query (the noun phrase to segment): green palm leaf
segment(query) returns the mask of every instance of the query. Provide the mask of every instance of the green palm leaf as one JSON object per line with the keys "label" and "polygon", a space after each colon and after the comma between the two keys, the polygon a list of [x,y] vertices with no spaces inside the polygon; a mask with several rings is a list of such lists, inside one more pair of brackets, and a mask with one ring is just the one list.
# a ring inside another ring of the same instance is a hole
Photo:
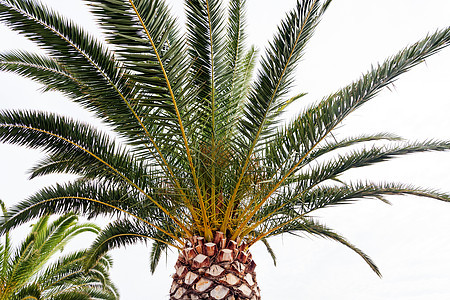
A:
{"label": "green palm leaf", "polygon": [[[307,109],[302,113],[282,131],[280,131],[270,144],[268,151],[274,153],[279,151],[281,157],[280,161],[282,165],[286,160],[291,160],[292,164],[287,164],[287,175],[300,166],[310,153],[339,124],[352,112],[371,99],[384,88],[396,80],[398,76],[406,72],[414,66],[424,61],[424,59],[444,48],[450,43],[450,30],[448,28],[436,32],[411,46],[404,49],[367,73],[359,80],[349,85]],[[294,153],[295,159],[290,158]],[[287,152],[282,149],[289,149]]]}
{"label": "green palm leaf", "polygon": [[68,214],[50,222],[48,215],[41,218],[32,227],[31,232],[15,251],[11,251],[10,247],[0,247],[2,251],[1,255],[8,260],[8,264],[2,264],[0,271],[0,299],[60,299],[60,295],[66,295],[64,299],[84,297],[88,299],[102,299],[109,300],[118,299],[118,293],[109,277],[110,259],[106,256],[99,257],[97,261],[91,264],[84,270],[82,262],[86,261],[86,251],[82,250],[61,256],[55,262],[54,260],[58,253],[62,251],[67,243],[76,236],[85,232],[90,232],[96,234],[100,232],[100,228],[90,223],[79,224],[76,215]]}
{"label": "green palm leaf", "polygon": [[239,177],[235,179],[236,184],[226,211],[225,221],[222,227],[222,232],[226,229],[240,186],[250,163],[250,159],[261,137],[267,136],[268,130],[272,126],[275,119],[280,113],[280,108],[286,104],[281,99],[287,92],[292,81],[290,77],[297,61],[301,58],[304,49],[329,2],[322,3],[316,0],[297,2],[296,8],[290,12],[280,26],[274,40],[267,49],[267,53],[261,62],[261,68],[247,102],[243,109],[243,116],[239,124],[238,129],[243,138],[242,143],[237,148],[243,158],[243,162]]}

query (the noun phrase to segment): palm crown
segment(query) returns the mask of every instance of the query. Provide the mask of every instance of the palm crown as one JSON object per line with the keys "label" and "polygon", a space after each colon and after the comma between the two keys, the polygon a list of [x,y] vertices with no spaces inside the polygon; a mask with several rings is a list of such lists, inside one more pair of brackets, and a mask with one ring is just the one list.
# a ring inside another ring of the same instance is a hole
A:
{"label": "palm crown", "polygon": [[[88,223],[78,223],[77,216],[68,214],[50,222],[48,215],[39,219],[22,243],[14,251],[8,232],[5,237],[4,243],[0,243],[0,299],[18,300],[23,299],[46,299],[53,300],[86,299],[113,300],[118,299],[116,288],[111,282],[109,276],[109,270],[112,260],[107,256],[102,256],[95,264],[90,266],[85,270],[82,263],[86,258],[86,249],[68,253],[63,256],[57,254],[75,237],[83,233],[89,232],[97,234],[100,230],[96,225]],[[0,205],[5,208],[0,200]]]}
{"label": "palm crown", "polygon": [[46,51],[46,55],[17,51],[0,54],[0,68],[28,77],[44,85],[45,89],[59,91],[95,114],[108,125],[114,135],[108,135],[86,124],[49,113],[33,111],[3,111],[0,115],[0,141],[44,150],[49,155],[32,168],[32,177],[53,173],[71,173],[79,175],[79,180],[46,188],[12,208],[2,227],[3,231],[48,213],[74,212],[92,217],[106,214],[119,216],[101,234],[91,251],[94,258],[111,248],[142,240],[153,239],[152,264],[153,270],[162,252],[170,245],[181,250],[199,236],[211,243],[219,231],[228,239],[249,247],[260,240],[268,246],[266,238],[285,233],[303,233],[331,238],[353,249],[379,274],[370,258],[344,238],[309,216],[311,212],[324,207],[367,197],[383,198],[387,194],[413,194],[448,201],[449,196],[434,191],[397,183],[343,182],[338,176],[351,169],[368,165],[413,152],[450,149],[450,142],[433,140],[410,143],[386,133],[357,136],[336,140],[331,133],[347,116],[408,70],[450,44],[450,28],[436,31],[371,69],[358,80],[300,111],[292,121],[281,125],[281,115],[290,104],[304,96],[301,92],[292,97],[290,93],[293,71],[321,18],[331,1],[302,0],[287,14],[261,59],[255,77],[256,49],[245,47],[245,0],[230,0],[227,11],[219,0],[186,0],[186,34],[181,33],[163,0],[87,0],[107,40],[101,42],[70,21],[36,1],[16,0],[0,0],[0,19],[11,28],[26,36]]}

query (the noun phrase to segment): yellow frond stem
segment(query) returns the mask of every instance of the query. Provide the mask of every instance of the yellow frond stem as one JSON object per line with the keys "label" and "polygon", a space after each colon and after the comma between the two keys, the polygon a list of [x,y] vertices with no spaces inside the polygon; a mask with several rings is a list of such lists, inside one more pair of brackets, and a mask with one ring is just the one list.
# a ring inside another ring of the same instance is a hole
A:
{"label": "yellow frond stem", "polygon": [[[173,91],[166,71],[156,46],[146,26],[135,5],[133,0],[128,0],[146,34],[150,42],[156,56],[162,72],[164,76],[167,86],[169,92],[173,103],[180,129],[186,150],[186,152],[192,174],[193,178],[200,204],[202,208],[202,213],[204,222],[207,222],[206,212],[204,210],[204,206],[198,180],[193,163],[190,149],[187,140],[186,134],[182,122],[181,117],[176,100],[175,101],[175,96]],[[204,223],[205,229],[208,225]]]}
{"label": "yellow frond stem", "polygon": [[[242,224],[240,228],[239,227],[235,234],[240,235],[243,227],[257,212],[264,204],[270,197],[281,185],[297,168],[308,156],[315,148],[326,136],[326,134],[316,142],[299,160],[282,178],[272,189],[265,197],[246,218]],[[327,132],[329,132],[333,129],[331,129]]]}
{"label": "yellow frond stem", "polygon": [[69,143],[79,149],[93,157],[97,160],[103,164],[117,175],[119,176],[136,189],[144,195],[151,201],[160,209],[171,219],[181,227],[185,233],[191,236],[190,232],[176,217],[171,214],[163,207],[149,195],[143,190],[128,178],[112,166],[90,151],[79,145],[63,137],[44,130],[32,127],[20,125],[0,125],[0,127],[11,127],[22,128],[37,131],[57,138]]}
{"label": "yellow frond stem", "polygon": [[[221,229],[226,229],[232,209],[234,205],[235,200],[239,188],[243,178],[251,159],[251,155],[256,145],[263,128],[263,126],[260,126],[247,156],[243,167],[238,181],[236,185],[229,203],[224,220],[224,224]],[[303,32],[307,20],[308,20],[313,8],[318,0],[315,0],[311,7],[311,9],[309,10],[304,22],[302,24],[289,57],[275,88],[270,100],[270,103],[272,103],[275,97],[282,80],[287,69],[289,63],[293,55],[294,55],[294,51],[300,37]]]}
{"label": "yellow frond stem", "polygon": [[56,200],[69,199],[76,199],[89,201],[101,204],[109,207],[119,211],[132,217],[156,229],[177,241],[181,244],[183,244],[182,240],[170,233],[166,231],[158,226],[151,223],[141,218],[140,217],[129,212],[112,205],[95,199],[84,197],[70,196],[66,196],[68,197],[58,197],[52,198],[42,201],[39,202],[33,205],[28,207],[28,209],[30,209],[38,205],[38,204],[42,204],[47,202],[51,202]]}

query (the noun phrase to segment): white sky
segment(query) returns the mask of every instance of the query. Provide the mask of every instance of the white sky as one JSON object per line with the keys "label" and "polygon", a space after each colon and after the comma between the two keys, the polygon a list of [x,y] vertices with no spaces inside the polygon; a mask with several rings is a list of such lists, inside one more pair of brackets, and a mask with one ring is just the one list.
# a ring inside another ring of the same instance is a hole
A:
{"label": "white sky", "polygon": [[[392,207],[369,199],[356,204],[326,209],[317,214],[323,222],[342,234],[372,257],[379,266],[384,277],[380,280],[358,256],[343,246],[327,240],[286,236],[271,240],[278,258],[278,266],[274,268],[270,257],[259,244],[254,247],[253,254],[258,265],[256,269],[263,300],[282,299],[403,300],[439,300],[450,299],[450,239],[448,235],[450,227],[450,204],[407,196],[389,198],[393,203]],[[449,25],[450,0],[335,0],[318,29],[299,68],[295,92],[308,92],[307,102],[317,100],[356,79],[374,63],[381,60],[432,31]],[[450,139],[450,50],[446,49],[401,77],[390,91],[385,91],[351,116],[340,131],[341,136],[388,131],[413,140],[421,140],[431,138]],[[112,273],[123,300],[167,299],[176,254],[169,254],[166,264],[163,258],[155,275],[151,277],[148,270],[148,249],[143,246],[134,246],[112,252],[116,263]],[[351,177],[378,181],[389,180],[415,184],[450,192],[450,153],[429,153],[414,155],[353,172]],[[10,205],[21,200],[41,187],[61,180],[61,176],[49,176],[28,181],[26,171],[41,156],[38,152],[0,144],[0,198]],[[88,114],[55,93],[38,93],[39,86],[28,80],[0,72],[0,108],[31,108],[57,112],[97,124]],[[262,49],[286,11],[294,6],[295,0],[248,0],[248,30],[250,42]],[[81,0],[45,0],[50,4],[90,28],[95,30]],[[32,47],[0,25],[0,50]],[[182,14],[182,0],[171,0],[177,12]],[[18,239],[23,235],[19,229],[14,236]]]}

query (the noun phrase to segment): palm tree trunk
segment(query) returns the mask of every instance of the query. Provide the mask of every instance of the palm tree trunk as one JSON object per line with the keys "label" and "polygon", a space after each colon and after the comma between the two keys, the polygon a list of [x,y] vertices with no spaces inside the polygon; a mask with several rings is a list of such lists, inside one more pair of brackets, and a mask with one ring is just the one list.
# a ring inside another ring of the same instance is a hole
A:
{"label": "palm tree trunk", "polygon": [[175,267],[176,271],[173,277],[173,281],[170,292],[170,300],[193,300],[197,299],[238,300],[250,299],[251,300],[261,300],[260,293],[256,280],[255,269],[256,265],[247,249],[244,242],[240,246],[236,241],[225,239],[223,232],[216,232],[214,242],[205,243],[203,237],[193,237],[181,252]]}

